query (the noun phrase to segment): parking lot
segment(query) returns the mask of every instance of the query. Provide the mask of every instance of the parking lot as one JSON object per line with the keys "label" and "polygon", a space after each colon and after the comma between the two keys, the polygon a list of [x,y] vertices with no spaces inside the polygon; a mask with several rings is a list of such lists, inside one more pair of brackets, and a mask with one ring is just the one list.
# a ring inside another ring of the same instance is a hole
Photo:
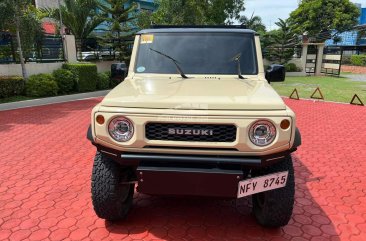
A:
{"label": "parking lot", "polygon": [[294,155],[296,182],[296,196],[294,214],[290,224],[281,229],[265,229],[256,224],[251,214],[251,198],[236,200],[219,200],[204,198],[180,197],[153,197],[139,194],[135,194],[133,209],[125,222],[110,223],[97,218],[92,208],[90,194],[90,177],[95,149],[86,138],[86,131],[90,121],[90,110],[100,99],[86,100],[0,112],[0,240],[39,240],[43,239],[58,240],[190,240],[343,240],[366,241],[366,108],[342,104],[308,101],[284,100],[297,114],[297,123],[303,138],[303,144]]}

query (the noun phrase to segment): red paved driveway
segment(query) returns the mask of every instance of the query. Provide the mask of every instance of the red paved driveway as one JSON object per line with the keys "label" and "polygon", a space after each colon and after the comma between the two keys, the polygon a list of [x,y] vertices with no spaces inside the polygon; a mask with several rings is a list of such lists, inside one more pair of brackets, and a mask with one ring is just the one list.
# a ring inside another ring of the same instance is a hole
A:
{"label": "red paved driveway", "polygon": [[59,240],[65,239],[80,240],[142,239],[191,240],[329,240],[366,240],[366,108],[339,104],[285,100],[297,113],[299,126],[303,136],[303,145],[294,156],[296,177],[296,204],[293,217],[289,225],[281,229],[266,230],[257,225],[250,213],[250,200],[228,201],[193,198],[169,198],[153,197],[136,194],[134,201],[134,208],[126,221],[113,224],[108,223],[96,217],[92,209],[90,197],[90,178],[94,149],[86,139],[85,135],[89,120],[90,109],[99,101],[95,99],[19,110],[0,112],[0,239],[19,240],[23,239],[36,240],[44,239]]}

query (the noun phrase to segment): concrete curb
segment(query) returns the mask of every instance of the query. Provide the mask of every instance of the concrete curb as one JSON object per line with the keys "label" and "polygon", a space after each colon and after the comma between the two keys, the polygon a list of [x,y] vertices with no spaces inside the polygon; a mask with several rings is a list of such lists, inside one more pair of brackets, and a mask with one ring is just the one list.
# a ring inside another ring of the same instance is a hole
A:
{"label": "concrete curb", "polygon": [[[328,101],[316,99],[300,98],[298,99],[301,100],[315,102],[328,103],[339,104],[346,105],[350,105],[352,104],[344,102]],[[283,98],[288,99],[292,99],[287,96],[280,96]],[[359,106],[362,107],[364,106]]]}
{"label": "concrete curb", "polygon": [[0,111],[11,110],[30,107],[40,106],[65,102],[81,100],[99,97],[102,97],[109,93],[110,90],[105,90],[101,91],[92,92],[77,94],[53,97],[38,99],[30,100],[0,104]]}

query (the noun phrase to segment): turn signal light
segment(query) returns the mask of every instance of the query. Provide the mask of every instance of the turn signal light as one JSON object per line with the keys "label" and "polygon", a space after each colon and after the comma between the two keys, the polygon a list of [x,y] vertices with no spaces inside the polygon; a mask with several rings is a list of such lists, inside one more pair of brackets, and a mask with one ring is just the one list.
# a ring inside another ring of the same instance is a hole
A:
{"label": "turn signal light", "polygon": [[280,127],[284,130],[288,129],[290,126],[290,121],[285,119],[284,121],[283,119],[280,125]]}
{"label": "turn signal light", "polygon": [[101,125],[103,125],[105,122],[104,116],[100,115],[99,114],[96,118],[96,122]]}

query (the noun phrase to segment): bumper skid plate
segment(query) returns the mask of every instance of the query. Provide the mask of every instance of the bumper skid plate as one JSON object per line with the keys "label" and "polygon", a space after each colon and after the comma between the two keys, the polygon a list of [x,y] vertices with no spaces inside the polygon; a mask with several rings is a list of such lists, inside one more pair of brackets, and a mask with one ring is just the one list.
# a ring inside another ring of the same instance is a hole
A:
{"label": "bumper skid plate", "polygon": [[232,198],[237,198],[238,184],[243,178],[243,172],[238,170],[205,169],[169,167],[147,167],[141,166],[137,168],[138,184],[137,190],[142,193],[154,195],[177,195],[200,196]]}

